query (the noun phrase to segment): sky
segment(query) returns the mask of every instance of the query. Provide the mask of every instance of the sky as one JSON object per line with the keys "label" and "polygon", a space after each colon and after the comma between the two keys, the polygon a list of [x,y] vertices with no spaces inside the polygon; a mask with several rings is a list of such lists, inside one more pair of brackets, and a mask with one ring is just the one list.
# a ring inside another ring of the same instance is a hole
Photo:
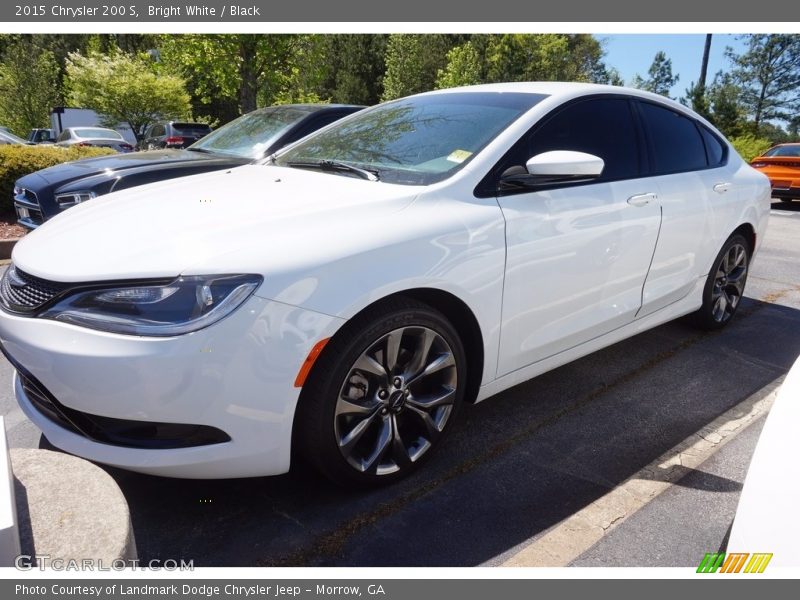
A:
{"label": "sky", "polygon": [[[685,91],[691,82],[696,82],[699,78],[705,39],[705,34],[621,34],[619,35],[595,35],[603,44],[606,54],[604,60],[609,67],[615,67],[620,73],[626,84],[630,84],[631,80],[637,73],[646,79],[648,70],[657,51],[663,50],[672,63],[673,74],[679,74],[680,78],[677,84],[673,87],[670,95],[675,98],[685,97]],[[726,46],[732,46],[736,52],[742,53],[746,42],[737,39],[735,35],[713,34],[709,61],[707,82],[710,83],[716,73],[721,70],[725,71],[729,69],[730,65],[724,54]]]}

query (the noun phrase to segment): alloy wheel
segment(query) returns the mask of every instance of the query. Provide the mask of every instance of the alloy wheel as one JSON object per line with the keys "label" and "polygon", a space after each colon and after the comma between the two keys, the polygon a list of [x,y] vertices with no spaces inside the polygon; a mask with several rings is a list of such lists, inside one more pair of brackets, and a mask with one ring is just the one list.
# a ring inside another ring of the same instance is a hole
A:
{"label": "alloy wheel", "polygon": [[349,465],[359,472],[381,476],[395,473],[417,461],[433,446],[442,433],[453,411],[458,381],[456,364],[452,350],[442,335],[425,326],[407,326],[388,332],[366,348],[351,367],[340,389],[334,413],[334,430],[339,449]]}
{"label": "alloy wheel", "polygon": [[724,254],[718,265],[712,290],[712,317],[718,323],[725,323],[732,317],[741,299],[748,270],[747,257],[747,251],[741,243],[734,243]]}

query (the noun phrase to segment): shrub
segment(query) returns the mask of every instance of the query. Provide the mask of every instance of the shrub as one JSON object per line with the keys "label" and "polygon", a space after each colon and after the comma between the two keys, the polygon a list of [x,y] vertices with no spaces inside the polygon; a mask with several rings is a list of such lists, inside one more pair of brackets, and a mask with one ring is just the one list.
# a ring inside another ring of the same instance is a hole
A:
{"label": "shrub", "polygon": [[763,138],[759,138],[752,134],[746,134],[738,137],[729,138],[729,140],[743,159],[748,162],[761,154],[773,145],[769,139]]}
{"label": "shrub", "polygon": [[115,153],[112,149],[91,147],[77,147],[65,148],[49,145],[28,146],[24,145],[1,145],[0,150],[0,212],[13,211],[13,189],[15,181],[21,177],[33,172],[61,163]]}

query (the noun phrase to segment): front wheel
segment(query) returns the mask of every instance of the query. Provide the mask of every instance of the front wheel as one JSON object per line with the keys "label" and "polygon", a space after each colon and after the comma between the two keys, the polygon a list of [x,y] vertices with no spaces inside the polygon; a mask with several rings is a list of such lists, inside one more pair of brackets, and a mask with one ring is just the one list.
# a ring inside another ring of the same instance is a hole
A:
{"label": "front wheel", "polygon": [[704,329],[711,330],[720,329],[729,323],[738,308],[743,295],[749,268],[750,256],[750,248],[746,239],[741,234],[734,234],[726,242],[716,258],[707,278],[703,294],[703,305],[694,315],[695,324]]}
{"label": "front wheel", "polygon": [[305,458],[331,479],[340,484],[363,486],[389,483],[410,473],[421,465],[441,442],[462,403],[466,378],[464,351],[457,332],[442,314],[427,305],[409,299],[397,298],[371,310],[349,323],[325,348],[301,393],[296,419],[296,437],[299,449]]}

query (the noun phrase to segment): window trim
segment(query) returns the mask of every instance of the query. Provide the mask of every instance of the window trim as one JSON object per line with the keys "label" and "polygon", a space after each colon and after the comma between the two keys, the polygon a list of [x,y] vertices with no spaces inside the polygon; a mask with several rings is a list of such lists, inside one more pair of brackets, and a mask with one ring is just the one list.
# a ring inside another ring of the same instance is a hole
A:
{"label": "window trim", "polygon": [[[644,128],[640,120],[638,108],[632,102],[638,98],[624,93],[614,94],[603,93],[585,95],[567,101],[554,108],[531,126],[487,172],[473,190],[473,195],[477,198],[488,198],[501,197],[559,189],[577,187],[622,181],[631,181],[647,176],[645,172],[648,168],[648,150],[645,146]],[[504,164],[513,155],[517,153],[520,145],[524,144],[529,137],[534,135],[549,122],[565,110],[583,102],[605,99],[621,99],[627,102],[637,144],[637,176],[611,179],[597,179],[588,181],[570,182],[560,182],[542,186],[535,189],[518,189],[504,190],[499,188],[499,176]]]}

